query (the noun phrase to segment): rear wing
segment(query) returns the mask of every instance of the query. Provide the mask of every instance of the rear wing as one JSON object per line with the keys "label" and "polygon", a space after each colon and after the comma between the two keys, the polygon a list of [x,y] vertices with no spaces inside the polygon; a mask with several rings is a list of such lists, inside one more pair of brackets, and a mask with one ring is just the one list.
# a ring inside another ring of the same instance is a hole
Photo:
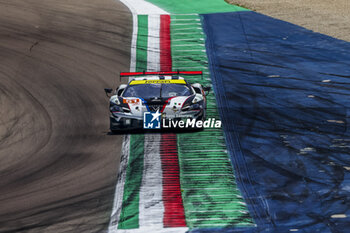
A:
{"label": "rear wing", "polygon": [[175,71],[157,72],[148,72],[142,71],[144,72],[121,72],[120,75],[120,82],[122,77],[138,76],[155,75],[202,75],[203,78],[203,72],[201,71]]}

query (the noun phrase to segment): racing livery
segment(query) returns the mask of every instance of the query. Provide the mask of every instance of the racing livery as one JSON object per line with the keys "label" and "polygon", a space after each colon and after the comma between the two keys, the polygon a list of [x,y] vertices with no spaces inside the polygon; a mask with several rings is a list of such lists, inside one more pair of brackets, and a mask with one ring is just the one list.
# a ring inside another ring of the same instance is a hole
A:
{"label": "racing livery", "polygon": [[[110,103],[109,107],[110,113],[110,131],[115,132],[125,129],[136,129],[143,127],[144,112],[159,113],[162,120],[183,120],[188,119],[205,120],[206,114],[206,93],[211,89],[208,87],[203,87],[200,83],[190,84],[182,77],[178,76],[180,74],[202,74],[202,71],[185,71],[183,72],[147,72],[121,73],[121,76],[142,76],[140,77],[132,77],[128,84],[124,84],[120,85],[110,98]],[[105,89],[107,95],[112,92],[112,89]]]}

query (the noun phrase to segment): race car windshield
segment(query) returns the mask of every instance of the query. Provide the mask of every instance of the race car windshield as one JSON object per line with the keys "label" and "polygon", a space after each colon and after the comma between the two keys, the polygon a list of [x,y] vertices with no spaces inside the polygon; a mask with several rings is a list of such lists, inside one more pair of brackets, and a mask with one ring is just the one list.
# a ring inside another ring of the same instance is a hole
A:
{"label": "race car windshield", "polygon": [[141,85],[131,85],[127,87],[123,94],[123,97],[139,97],[145,99],[151,99],[156,97],[167,98],[173,97],[176,96],[190,96],[192,93],[191,89],[186,85],[180,84],[143,84]]}

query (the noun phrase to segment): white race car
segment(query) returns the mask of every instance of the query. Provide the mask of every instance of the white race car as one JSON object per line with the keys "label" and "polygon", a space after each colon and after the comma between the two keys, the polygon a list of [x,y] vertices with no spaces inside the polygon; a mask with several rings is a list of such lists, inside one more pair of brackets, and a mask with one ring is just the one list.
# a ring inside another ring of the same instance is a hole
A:
{"label": "white race car", "polygon": [[[138,129],[143,128],[144,118],[144,113],[158,113],[162,120],[172,120],[172,121],[189,119],[202,120],[204,121],[206,116],[206,95],[209,91],[211,87],[203,87],[200,83],[189,84],[181,75],[193,75],[202,74],[202,71],[179,71],[177,72],[140,72],[120,73],[121,77],[130,77],[129,83],[120,85],[113,94],[113,89],[105,89],[107,96],[110,97],[110,131],[115,132],[127,129]],[[112,92],[113,96],[109,96]]]}

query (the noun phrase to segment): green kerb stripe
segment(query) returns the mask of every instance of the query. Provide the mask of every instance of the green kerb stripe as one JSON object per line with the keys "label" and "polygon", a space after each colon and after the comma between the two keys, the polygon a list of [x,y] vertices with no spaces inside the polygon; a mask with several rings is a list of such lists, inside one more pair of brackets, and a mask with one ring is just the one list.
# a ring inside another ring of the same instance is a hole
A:
{"label": "green kerb stripe", "polygon": [[130,153],[125,182],[123,200],[119,223],[118,226],[119,229],[130,229],[139,227],[139,192],[142,179],[143,165],[144,143],[144,135],[131,135],[130,140]]}
{"label": "green kerb stripe", "polygon": [[148,36],[148,16],[146,15],[138,15],[138,31],[136,47],[136,72],[140,72],[146,70],[147,70],[147,56]]}
{"label": "green kerb stripe", "polygon": [[194,0],[146,0],[152,3],[172,14],[190,14],[194,13],[199,14],[203,14],[229,12],[243,11],[247,11],[247,9],[235,5],[229,4],[223,0],[200,0],[202,1]]}
{"label": "green kerb stripe", "polygon": [[[226,149],[225,139],[222,129],[205,129],[199,132],[178,134],[178,150],[180,170],[180,181],[187,225],[191,228],[233,227],[252,226],[253,223],[236,183],[235,177],[233,171]],[[204,35],[202,31],[198,15],[178,15],[172,17],[171,29],[173,70],[203,70],[205,79],[194,76],[185,78],[192,83],[198,82],[205,86],[211,85],[211,81],[209,77],[208,62],[204,44]],[[216,105],[215,95],[212,92],[207,98],[207,118],[213,118],[220,119]],[[189,31],[197,33],[188,33]]]}
{"label": "green kerb stripe", "polygon": [[[130,137],[130,154],[126,173],[126,177],[124,187],[123,199],[122,208],[118,225],[118,229],[130,229],[139,228],[139,192],[141,186],[144,162],[144,135],[142,134],[138,135],[133,133]],[[148,31],[148,15],[138,15],[138,30],[136,54],[136,71],[142,71],[147,69],[147,53]]]}

